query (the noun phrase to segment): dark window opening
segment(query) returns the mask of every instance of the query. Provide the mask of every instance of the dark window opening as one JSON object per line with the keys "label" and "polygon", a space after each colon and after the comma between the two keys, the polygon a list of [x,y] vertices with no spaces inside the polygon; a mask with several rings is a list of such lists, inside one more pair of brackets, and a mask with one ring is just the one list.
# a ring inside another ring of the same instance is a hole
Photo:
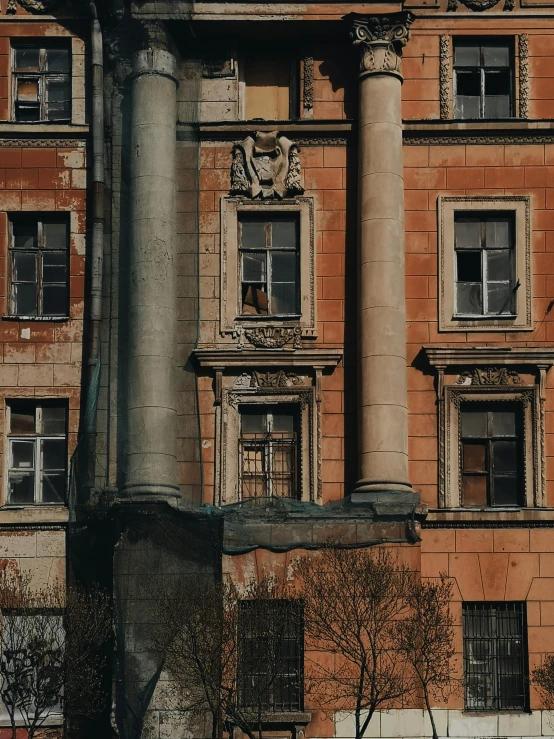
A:
{"label": "dark window opening", "polygon": [[506,40],[486,40],[479,44],[475,39],[467,40],[455,40],[454,49],[455,106],[455,117],[462,119],[488,119],[507,118],[513,116],[513,44]]}
{"label": "dark window opening", "polygon": [[68,267],[69,221],[66,215],[37,216],[33,213],[11,218],[10,260],[10,313],[15,316],[26,317],[40,316],[47,317],[68,316]]}
{"label": "dark window opening", "polygon": [[455,215],[455,247],[456,281],[455,310],[456,316],[484,317],[489,316],[514,316],[517,285],[515,281],[514,217],[513,213],[495,213],[475,214],[459,211]]}
{"label": "dark window opening", "polygon": [[300,105],[299,96],[299,64],[298,59],[284,56],[272,56],[265,53],[248,57],[243,62],[244,71],[243,75],[245,92],[244,114],[246,120],[260,119],[267,120],[286,120],[298,118]]}
{"label": "dark window opening", "polygon": [[303,711],[303,679],[304,635],[302,602],[290,600],[260,601],[253,600],[240,602],[239,619],[238,700],[241,707],[269,713]]}
{"label": "dark window opening", "polygon": [[464,668],[465,688],[465,709],[476,711],[523,710],[528,709],[527,682],[527,659],[525,639],[526,628],[524,603],[492,603],[463,603]]}
{"label": "dark window opening", "polygon": [[257,497],[276,496],[290,498],[299,498],[299,488],[297,476],[298,436],[298,419],[295,407],[283,404],[274,406],[242,406],[240,410],[241,432],[239,443],[240,471],[240,500]]}
{"label": "dark window opening", "polygon": [[64,505],[65,499],[67,468],[67,404],[54,401],[44,401],[40,402],[21,400],[15,400],[8,403],[8,485],[7,500],[8,504],[24,505],[41,503]]}
{"label": "dark window opening", "polygon": [[71,121],[71,61],[69,47],[58,41],[56,44],[41,46],[30,44],[19,44],[13,50],[14,112],[16,121],[25,122]]}
{"label": "dark window opening", "polygon": [[288,216],[283,214],[272,218],[242,215],[238,224],[239,232],[241,295],[241,316],[299,316],[299,291],[298,236],[299,224],[297,216]]}
{"label": "dark window opening", "polygon": [[467,507],[504,506],[514,506],[521,505],[523,474],[523,424],[521,416],[521,406],[517,403],[472,403],[463,403],[460,410],[461,429],[460,442],[461,476],[461,491],[462,505]]}

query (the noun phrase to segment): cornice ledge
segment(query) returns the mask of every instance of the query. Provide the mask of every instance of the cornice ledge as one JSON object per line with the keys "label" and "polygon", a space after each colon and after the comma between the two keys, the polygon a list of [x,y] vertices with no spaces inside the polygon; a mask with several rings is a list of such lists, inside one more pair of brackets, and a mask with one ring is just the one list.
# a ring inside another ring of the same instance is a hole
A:
{"label": "cornice ledge", "polygon": [[324,368],[337,366],[343,355],[342,349],[319,349],[315,348],[303,349],[244,349],[240,350],[235,347],[226,348],[220,347],[212,347],[210,348],[198,348],[194,351],[194,355],[200,366],[204,368],[249,367],[265,367],[284,366]]}
{"label": "cornice ledge", "polygon": [[554,349],[550,348],[495,346],[462,347],[457,346],[423,346],[422,349],[430,366],[435,367],[441,367],[471,365],[489,365],[493,364],[512,365],[528,365],[549,367],[554,365]]}

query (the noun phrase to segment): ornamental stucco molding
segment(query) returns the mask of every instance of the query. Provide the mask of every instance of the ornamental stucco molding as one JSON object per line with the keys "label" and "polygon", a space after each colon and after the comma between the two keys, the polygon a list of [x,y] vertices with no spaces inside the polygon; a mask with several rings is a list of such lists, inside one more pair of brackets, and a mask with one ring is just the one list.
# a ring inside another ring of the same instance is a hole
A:
{"label": "ornamental stucco molding", "polygon": [[231,194],[248,196],[253,199],[285,198],[303,194],[304,190],[301,181],[301,169],[298,144],[281,135],[277,132],[257,132],[255,138],[249,136],[241,142],[234,145],[232,152],[231,177]]}
{"label": "ornamental stucco molding", "polygon": [[[467,8],[475,12],[483,12],[493,7],[498,4],[501,0],[448,0],[447,11],[454,12],[457,10],[458,2],[460,2]],[[514,11],[515,0],[505,0],[503,8],[504,11]]]}
{"label": "ornamental stucco molding", "polygon": [[521,34],[518,38],[519,75],[519,117],[525,119],[529,118],[529,97],[530,93],[529,86],[529,40],[527,34]]}
{"label": "ornamental stucco molding", "polygon": [[409,11],[384,15],[367,16],[355,14],[347,16],[351,23],[350,36],[354,47],[358,49],[360,54],[360,65],[359,72],[361,77],[373,74],[379,74],[388,73],[401,77],[401,58],[402,50],[409,40],[409,28],[416,17]]}
{"label": "ornamental stucco molding", "polygon": [[451,69],[451,59],[452,55],[451,42],[451,36],[447,35],[441,35],[439,43],[439,78],[440,118],[447,120],[452,117],[451,82],[452,78]]}

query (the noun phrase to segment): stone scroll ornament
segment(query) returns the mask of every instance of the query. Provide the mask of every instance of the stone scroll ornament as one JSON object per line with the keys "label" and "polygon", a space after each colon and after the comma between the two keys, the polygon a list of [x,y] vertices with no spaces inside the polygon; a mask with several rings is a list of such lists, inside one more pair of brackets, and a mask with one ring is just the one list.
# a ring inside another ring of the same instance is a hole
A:
{"label": "stone scroll ornament", "polygon": [[255,139],[250,136],[233,147],[231,171],[231,193],[262,199],[276,198],[281,199],[302,194],[304,190],[301,183],[301,170],[298,145],[276,132],[257,132]]}
{"label": "stone scroll ornament", "polygon": [[382,16],[364,16],[352,13],[348,18],[352,24],[350,34],[353,45],[360,49],[360,75],[364,75],[387,72],[401,75],[401,55],[402,49],[407,43],[409,39],[409,28],[415,19],[414,15],[408,11]]}
{"label": "stone scroll ornament", "polygon": [[[447,11],[451,12],[457,10],[458,2],[460,2],[467,8],[476,12],[481,12],[489,9],[498,4],[501,0],[448,0]],[[503,8],[504,11],[510,11],[514,10],[515,0],[505,0]]]}

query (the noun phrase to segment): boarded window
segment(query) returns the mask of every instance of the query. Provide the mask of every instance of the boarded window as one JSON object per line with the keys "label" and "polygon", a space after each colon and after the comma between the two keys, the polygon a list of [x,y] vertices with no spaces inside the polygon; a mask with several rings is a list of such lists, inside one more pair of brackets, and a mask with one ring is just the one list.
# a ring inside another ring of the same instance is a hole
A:
{"label": "boarded window", "polygon": [[71,121],[71,62],[69,46],[59,42],[50,46],[40,46],[28,44],[18,45],[12,49],[14,114],[15,120],[23,122]]}
{"label": "boarded window", "polygon": [[278,57],[257,56],[244,59],[245,109],[245,119],[284,120],[298,117],[298,72],[296,64],[286,57]]}
{"label": "boarded window", "polygon": [[522,487],[522,466],[523,428],[520,405],[511,403],[494,402],[492,403],[464,403],[461,409],[461,427],[460,446],[462,505],[469,507],[504,506],[520,506]]}

